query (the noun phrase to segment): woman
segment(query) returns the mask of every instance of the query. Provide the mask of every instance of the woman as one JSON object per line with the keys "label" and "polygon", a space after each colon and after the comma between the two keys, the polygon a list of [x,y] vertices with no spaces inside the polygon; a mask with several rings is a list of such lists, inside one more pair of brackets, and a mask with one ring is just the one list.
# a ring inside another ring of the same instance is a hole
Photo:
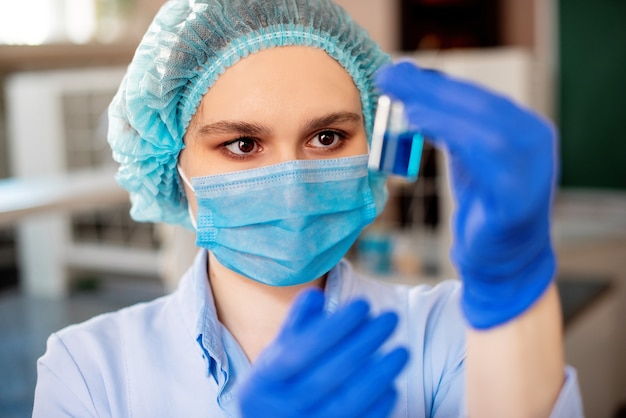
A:
{"label": "woman", "polygon": [[[341,9],[329,1],[284,1],[172,0],[163,7],[141,43],[111,107],[109,140],[120,167],[117,180],[130,192],[135,220],[178,223],[195,228],[201,251],[174,294],[72,326],[50,337],[46,354],[39,361],[34,416],[129,416],[360,417],[543,416],[582,417],[575,372],[564,366],[558,300],[553,280],[555,263],[549,235],[549,211],[554,182],[555,134],[542,119],[484,90],[405,63],[389,65],[389,59]],[[382,91],[404,102],[410,121],[450,156],[452,181],[457,203],[452,256],[464,284],[450,281],[433,288],[391,286],[359,276],[342,257],[364,227],[382,211],[385,202],[384,177],[367,171],[366,158],[376,96]]]}

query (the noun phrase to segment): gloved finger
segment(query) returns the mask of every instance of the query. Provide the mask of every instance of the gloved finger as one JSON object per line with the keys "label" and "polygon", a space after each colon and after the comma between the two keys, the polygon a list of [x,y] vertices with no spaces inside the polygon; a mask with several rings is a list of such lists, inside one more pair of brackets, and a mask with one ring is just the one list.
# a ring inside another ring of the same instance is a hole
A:
{"label": "gloved finger", "polygon": [[358,418],[384,418],[388,417],[397,402],[398,396],[396,389],[392,387],[387,390],[382,396],[367,408],[367,410]]}
{"label": "gloved finger", "polygon": [[390,352],[369,362],[360,372],[358,378],[351,379],[349,383],[338,389],[336,395],[327,402],[321,405],[318,416],[333,416],[334,411],[344,410],[344,416],[359,417],[380,399],[394,384],[394,380],[406,365],[409,358],[408,350],[403,347],[398,347]]}
{"label": "gloved finger", "polygon": [[[445,147],[454,153],[461,149],[473,149],[478,146],[487,150],[511,152],[517,147],[529,148],[528,141],[534,138],[542,138],[554,136],[549,123],[531,111],[520,107],[509,99],[474,84],[452,78],[442,74],[423,70],[408,62],[404,62],[382,69],[377,75],[377,85],[384,92],[402,101],[405,105],[410,122],[438,145]],[[518,135],[502,135],[516,131]]]}
{"label": "gloved finger", "polygon": [[296,330],[302,329],[324,314],[324,306],[325,300],[323,292],[318,289],[306,289],[297,296],[282,327],[279,335]]}
{"label": "gloved finger", "polygon": [[365,300],[355,300],[338,309],[334,314],[327,317],[319,318],[304,329],[293,332],[281,333],[279,338],[274,342],[260,355],[256,365],[257,373],[273,380],[284,380],[302,372],[307,368],[315,365],[316,360],[321,357],[330,349],[346,338],[362,324],[368,321],[369,305]]}
{"label": "gloved finger", "polygon": [[455,115],[466,115],[473,119],[489,119],[500,118],[512,108],[517,108],[515,104],[501,95],[471,82],[454,78],[443,73],[420,68],[412,62],[404,61],[384,67],[376,74],[376,85],[384,92],[405,103],[417,101],[434,107]]}
{"label": "gloved finger", "polygon": [[[440,148],[447,149],[458,158],[475,161],[477,157],[481,157],[481,161],[494,164],[503,159],[525,161],[525,157],[528,153],[539,154],[535,147],[542,147],[541,152],[551,153],[553,146],[552,141],[553,133],[548,125],[543,125],[536,120],[529,123],[515,123],[507,126],[503,119],[507,115],[503,112],[498,116],[477,116],[469,112],[455,112],[448,106],[437,104],[422,98],[404,102],[407,116],[411,123],[419,129],[427,139]],[[535,132],[543,129],[539,136]]]}
{"label": "gloved finger", "polygon": [[253,378],[246,380],[237,393],[240,415],[243,417],[258,417],[263,416],[270,412],[273,418],[289,418],[293,417],[293,413],[288,402],[281,396],[276,396],[276,393],[280,393],[281,387],[269,387],[264,385],[264,383],[260,384]]}
{"label": "gloved finger", "polygon": [[386,312],[362,325],[350,335],[348,339],[336,346],[317,362],[315,367],[300,377],[293,384],[294,388],[290,395],[302,399],[302,408],[307,409],[328,397],[339,387],[351,381],[356,371],[361,369],[379,349],[393,332],[398,322],[398,316],[392,312]]}

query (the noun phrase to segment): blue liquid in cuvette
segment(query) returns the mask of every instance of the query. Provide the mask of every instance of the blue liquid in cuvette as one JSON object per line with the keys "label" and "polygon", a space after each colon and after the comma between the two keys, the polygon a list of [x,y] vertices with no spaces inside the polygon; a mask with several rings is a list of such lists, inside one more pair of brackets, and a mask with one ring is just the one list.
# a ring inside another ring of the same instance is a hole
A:
{"label": "blue liquid in cuvette", "polygon": [[386,133],[384,137],[381,159],[380,170],[385,173],[404,177],[410,181],[415,181],[418,175],[422,152],[424,139],[422,134],[412,131],[408,131],[397,134]]}

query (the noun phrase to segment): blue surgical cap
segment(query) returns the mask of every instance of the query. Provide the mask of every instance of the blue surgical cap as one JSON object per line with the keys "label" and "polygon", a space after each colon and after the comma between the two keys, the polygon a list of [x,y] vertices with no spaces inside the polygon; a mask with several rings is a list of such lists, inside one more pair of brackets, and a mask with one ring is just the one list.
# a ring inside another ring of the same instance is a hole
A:
{"label": "blue surgical cap", "polygon": [[[343,9],[329,0],[170,0],[159,11],[140,44],[116,95],[109,108],[109,126],[108,139],[113,151],[113,157],[120,165],[116,179],[130,193],[132,218],[138,221],[164,222],[190,226],[187,202],[176,168],[179,153],[184,146],[183,138],[190,121],[206,92],[227,69],[249,54],[265,49],[283,46],[308,46],[324,50],[350,74],[360,93],[366,130],[370,136],[376,97],[373,81],[373,74],[390,59],[367,34]],[[372,179],[380,187],[384,179]]]}

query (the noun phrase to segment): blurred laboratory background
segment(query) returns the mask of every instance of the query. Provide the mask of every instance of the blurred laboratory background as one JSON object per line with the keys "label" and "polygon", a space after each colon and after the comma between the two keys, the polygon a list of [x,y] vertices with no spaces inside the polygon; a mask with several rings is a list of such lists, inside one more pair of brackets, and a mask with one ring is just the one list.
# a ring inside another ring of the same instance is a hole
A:
{"label": "blurred laboratory background", "polygon": [[[0,5],[0,418],[31,416],[37,358],[43,354],[49,333],[101,313],[160,296],[172,290],[196,251],[192,233],[163,225],[137,224],[130,219],[128,197],[114,182],[115,167],[106,140],[106,109],[142,35],[163,0],[1,0]],[[626,254],[626,99],[626,2],[613,0],[338,0],[390,54],[410,56],[423,66],[442,70],[500,91],[553,120],[561,133],[560,183],[554,206],[553,236],[560,264],[557,280],[563,304],[567,361],[577,368],[588,418],[626,417]],[[382,217],[366,230],[349,254],[357,268],[382,280],[420,284],[456,277],[447,257],[450,245],[449,220],[454,207],[448,190],[444,156],[427,146],[417,183],[390,182],[391,201]]]}

